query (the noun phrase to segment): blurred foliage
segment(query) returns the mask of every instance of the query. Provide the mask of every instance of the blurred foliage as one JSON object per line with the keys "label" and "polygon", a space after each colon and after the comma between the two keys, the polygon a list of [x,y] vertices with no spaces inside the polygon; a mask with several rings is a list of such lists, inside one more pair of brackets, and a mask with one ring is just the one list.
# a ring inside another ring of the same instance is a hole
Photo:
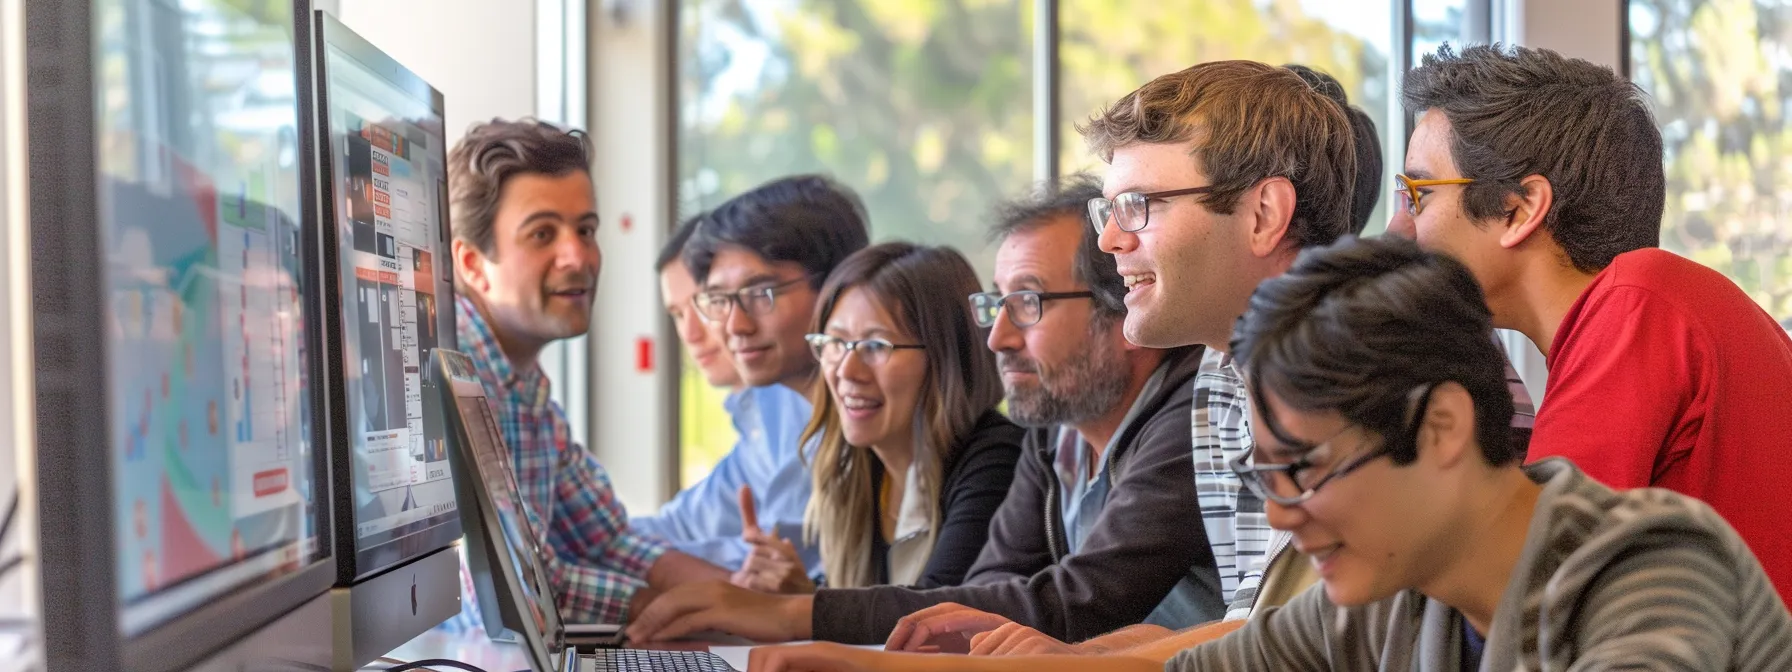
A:
{"label": "blurred foliage", "polygon": [[1661,244],[1727,274],[1778,320],[1792,330],[1792,226],[1785,222],[1792,213],[1792,131],[1785,114],[1792,95],[1792,2],[1769,0],[1631,0],[1629,7],[1631,78],[1652,95],[1665,146],[1667,193]]}
{"label": "blurred foliage", "polygon": [[[769,179],[800,172],[827,172],[859,192],[870,210],[874,240],[905,239],[956,246],[988,279],[994,254],[984,235],[992,208],[1000,199],[1020,193],[1033,181],[1033,3],[1029,0],[684,0],[679,5],[677,151],[680,217],[705,209]],[[1097,167],[1072,126],[1153,77],[1209,60],[1245,57],[1276,64],[1298,62],[1332,73],[1386,131],[1388,37],[1377,46],[1314,17],[1299,0],[1061,0],[1061,143],[1064,172]],[[683,473],[690,484],[732,446],[733,436],[718,398],[695,374],[682,379]],[[1392,4],[1386,0],[1349,0],[1346,8],[1388,18]]]}

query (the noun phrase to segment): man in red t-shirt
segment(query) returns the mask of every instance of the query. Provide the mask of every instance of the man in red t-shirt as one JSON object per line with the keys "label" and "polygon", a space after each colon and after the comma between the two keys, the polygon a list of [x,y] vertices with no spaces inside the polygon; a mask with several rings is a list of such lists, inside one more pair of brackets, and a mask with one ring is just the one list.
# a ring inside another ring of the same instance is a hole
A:
{"label": "man in red t-shirt", "polygon": [[1792,600],[1792,474],[1792,339],[1773,319],[1723,275],[1657,247],[1665,193],[1661,139],[1642,93],[1608,69],[1543,50],[1470,47],[1459,54],[1443,49],[1405,76],[1403,103],[1419,120],[1409,145],[1391,230],[1463,260],[1483,285],[1497,326],[1521,331],[1547,355],[1549,378],[1530,446],[1529,459],[1558,455],[1570,458],[1589,474],[1613,487],[1664,487],[1706,500],[1737,529],[1764,566],[1782,597]]}

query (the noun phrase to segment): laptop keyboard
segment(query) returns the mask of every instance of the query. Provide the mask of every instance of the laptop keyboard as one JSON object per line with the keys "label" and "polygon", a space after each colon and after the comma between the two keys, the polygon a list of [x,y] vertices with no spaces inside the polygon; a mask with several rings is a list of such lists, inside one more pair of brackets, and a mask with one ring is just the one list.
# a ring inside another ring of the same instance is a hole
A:
{"label": "laptop keyboard", "polygon": [[584,672],[736,672],[721,657],[705,652],[638,650],[631,649],[600,650],[585,657],[589,664],[580,666]]}

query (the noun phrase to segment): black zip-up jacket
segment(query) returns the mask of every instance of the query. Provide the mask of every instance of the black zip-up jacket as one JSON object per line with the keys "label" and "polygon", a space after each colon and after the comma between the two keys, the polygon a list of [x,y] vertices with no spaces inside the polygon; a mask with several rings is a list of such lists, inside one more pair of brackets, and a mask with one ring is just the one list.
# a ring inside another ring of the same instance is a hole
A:
{"label": "black zip-up jacket", "polygon": [[1224,605],[1194,483],[1191,440],[1192,384],[1200,363],[1201,347],[1171,350],[1159,368],[1166,376],[1153,395],[1136,401],[1138,413],[1121,431],[1109,467],[1111,485],[1106,504],[1078,553],[1067,554],[1059,500],[1062,496],[1054,465],[1056,449],[1051,440],[1055,428],[1029,431],[1011,489],[992,522],[989,539],[963,586],[929,589],[888,586],[818,591],[814,599],[812,625],[814,639],[855,644],[881,644],[900,618],[931,605],[953,602],[1005,616],[1063,641],[1077,642],[1143,621],[1181,581],[1196,586],[1201,610],[1212,620],[1223,616]]}

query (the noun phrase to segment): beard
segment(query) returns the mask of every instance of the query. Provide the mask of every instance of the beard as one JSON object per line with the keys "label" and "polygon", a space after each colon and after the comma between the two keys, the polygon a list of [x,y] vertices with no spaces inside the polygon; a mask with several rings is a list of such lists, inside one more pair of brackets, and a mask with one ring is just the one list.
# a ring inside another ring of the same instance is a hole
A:
{"label": "beard", "polygon": [[1129,365],[1122,351],[1098,347],[1097,332],[1111,329],[1113,325],[1091,324],[1084,349],[1060,365],[1044,366],[1035,359],[1008,352],[998,353],[998,365],[1001,371],[1031,372],[1037,375],[1036,382],[1005,385],[1009,417],[1013,422],[1026,427],[1044,427],[1075,424],[1099,417],[1113,410],[1124,395],[1129,382]]}

